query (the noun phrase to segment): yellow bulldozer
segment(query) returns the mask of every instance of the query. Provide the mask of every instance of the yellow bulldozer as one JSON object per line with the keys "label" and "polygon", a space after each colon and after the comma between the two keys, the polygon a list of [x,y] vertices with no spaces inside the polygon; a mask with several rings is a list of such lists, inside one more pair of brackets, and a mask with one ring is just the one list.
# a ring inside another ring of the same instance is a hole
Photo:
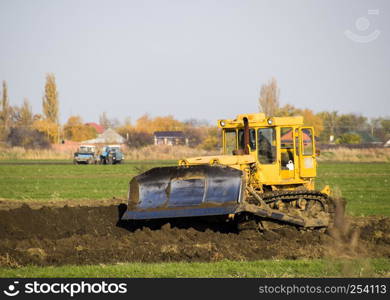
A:
{"label": "yellow bulldozer", "polygon": [[259,229],[265,228],[265,224],[289,224],[302,228],[327,228],[333,224],[336,206],[330,195],[330,190],[328,186],[319,191],[315,190],[315,182],[317,163],[314,129],[303,125],[303,117],[266,117],[263,113],[241,114],[234,119],[218,120],[218,126],[222,131],[222,155],[188,158],[179,161],[177,167],[160,167],[151,169],[133,178],[130,182],[127,208],[121,220],[145,220],[211,216],[234,221],[238,224],[255,223]]}

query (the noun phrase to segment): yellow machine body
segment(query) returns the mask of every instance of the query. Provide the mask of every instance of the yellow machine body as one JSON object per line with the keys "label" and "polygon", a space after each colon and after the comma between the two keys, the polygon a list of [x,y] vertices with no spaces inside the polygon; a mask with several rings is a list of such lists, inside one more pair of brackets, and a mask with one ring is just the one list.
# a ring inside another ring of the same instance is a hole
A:
{"label": "yellow machine body", "polygon": [[[199,157],[194,157],[179,161],[179,165],[199,165],[203,164],[218,165],[224,165],[244,171],[252,187],[263,192],[270,190],[294,189],[302,187],[308,190],[314,190],[314,180],[316,176],[317,161],[316,160],[315,135],[313,127],[304,126],[302,117],[267,117],[262,113],[242,114],[232,120],[226,119],[218,121],[218,125],[222,130],[222,147],[223,155]],[[244,150],[244,122],[246,118],[249,129],[249,145]],[[267,149],[262,149],[262,144],[269,144]]]}
{"label": "yellow machine body", "polygon": [[334,202],[329,196],[330,190],[328,186],[321,191],[315,191],[314,184],[317,167],[314,128],[303,125],[303,117],[267,117],[262,113],[255,114],[242,114],[231,120],[226,119],[217,121],[222,133],[222,155],[187,158],[179,161],[179,167],[160,167],[154,168],[133,178],[130,183],[128,209],[121,219],[126,220],[165,219],[183,217],[218,216],[232,216],[238,223],[242,224],[251,219],[262,224],[265,219],[310,228],[327,227],[332,223],[334,212]]}

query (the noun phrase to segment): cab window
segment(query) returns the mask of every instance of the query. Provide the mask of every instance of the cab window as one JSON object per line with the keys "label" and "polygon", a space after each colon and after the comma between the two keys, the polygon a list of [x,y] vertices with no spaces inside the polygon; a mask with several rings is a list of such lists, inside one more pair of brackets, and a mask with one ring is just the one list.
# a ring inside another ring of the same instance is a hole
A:
{"label": "cab window", "polygon": [[258,129],[258,154],[259,162],[263,164],[271,164],[275,162],[276,158],[276,140],[275,129],[273,128],[260,128],[262,129]]}
{"label": "cab window", "polygon": [[[250,148],[252,151],[256,149],[256,137],[255,130],[253,129],[249,129],[249,142]],[[238,142],[240,149],[244,149],[244,131],[243,129],[239,129],[238,134]]]}
{"label": "cab window", "polygon": [[233,150],[234,150],[237,148],[236,143],[237,141],[236,132],[233,128],[233,130],[226,130],[225,133],[225,153],[228,154],[232,154]]}
{"label": "cab window", "polygon": [[291,163],[294,163],[294,141],[293,128],[291,127],[282,127],[280,131],[281,149],[281,168],[284,169],[288,169],[288,165]]}
{"label": "cab window", "polygon": [[302,129],[303,148],[303,155],[313,155],[313,139],[312,130],[309,128],[306,128]]}
{"label": "cab window", "polygon": [[281,130],[281,148],[284,149],[290,149],[294,147],[293,144],[294,144],[293,137],[293,129],[290,127],[282,127]]}

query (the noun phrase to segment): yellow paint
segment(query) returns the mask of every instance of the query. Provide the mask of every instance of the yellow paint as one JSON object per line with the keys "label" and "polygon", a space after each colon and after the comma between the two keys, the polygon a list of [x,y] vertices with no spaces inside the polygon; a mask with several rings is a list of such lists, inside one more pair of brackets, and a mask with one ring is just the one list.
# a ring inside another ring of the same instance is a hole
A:
{"label": "yellow paint", "polygon": [[220,164],[221,165],[235,166],[237,169],[241,169],[241,168],[237,166],[245,165],[246,166],[256,161],[252,155],[218,155],[214,156],[210,156],[198,157],[189,158],[179,161],[179,165],[200,165],[205,164],[216,165]]}
{"label": "yellow paint", "polygon": [[[251,127],[269,127],[268,120],[271,119],[273,123],[272,126],[298,125],[303,125],[303,116],[285,117],[266,117],[264,113],[257,113],[255,114],[243,114],[237,115],[236,119],[231,120],[227,119],[223,120],[219,120],[217,124],[219,128],[236,128],[243,127],[243,121],[245,117],[248,119],[249,125]],[[222,126],[221,122],[225,122],[225,126]]]}
{"label": "yellow paint", "polygon": [[329,196],[330,196],[331,192],[331,190],[329,186],[327,184],[321,191],[321,193],[325,194]]}

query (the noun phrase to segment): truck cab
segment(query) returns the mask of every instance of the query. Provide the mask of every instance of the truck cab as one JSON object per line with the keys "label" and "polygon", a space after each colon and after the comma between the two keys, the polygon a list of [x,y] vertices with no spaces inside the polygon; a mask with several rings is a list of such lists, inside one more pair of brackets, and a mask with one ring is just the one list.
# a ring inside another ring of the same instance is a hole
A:
{"label": "truck cab", "polygon": [[100,163],[103,164],[117,164],[121,163],[124,159],[124,155],[121,149],[120,145],[105,145],[107,146],[103,146],[101,155],[100,156]]}
{"label": "truck cab", "polygon": [[92,145],[80,145],[78,149],[74,154],[74,158],[73,160],[74,164],[96,164],[97,162],[96,151],[96,147]]}

